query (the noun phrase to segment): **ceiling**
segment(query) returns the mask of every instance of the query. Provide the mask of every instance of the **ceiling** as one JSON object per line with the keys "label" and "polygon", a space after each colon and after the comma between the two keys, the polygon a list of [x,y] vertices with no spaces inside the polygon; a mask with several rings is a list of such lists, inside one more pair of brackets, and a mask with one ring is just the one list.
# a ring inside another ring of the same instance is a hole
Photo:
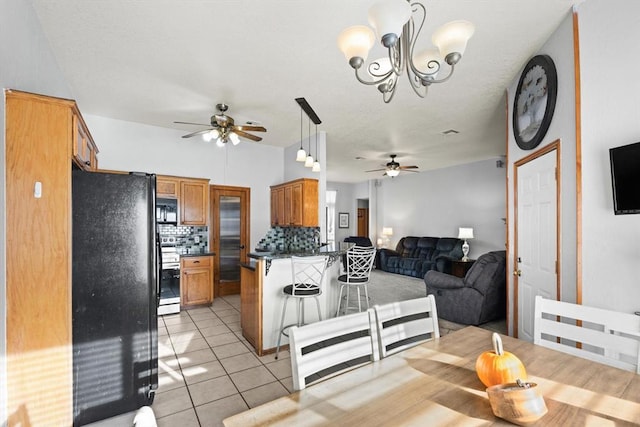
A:
{"label": "ceiling", "polygon": [[[380,177],[381,173],[364,173],[387,162],[389,154],[395,153],[401,165],[418,165],[423,171],[505,155],[505,91],[529,58],[541,47],[578,0],[424,0],[428,17],[416,48],[428,48],[434,28],[454,19],[467,19],[477,28],[452,78],[447,83],[432,86],[426,99],[416,97],[403,75],[392,103],[386,105],[376,88],[359,84],[335,41],[344,27],[367,23],[367,11],[376,0],[260,0],[91,0],[32,0],[55,56],[83,113],[189,131],[199,130],[193,126],[175,125],[174,121],[208,123],[217,103],[226,101],[236,122],[257,121],[268,129],[261,144],[285,147],[300,141],[300,109],[294,98],[305,97],[323,122],[317,129],[327,132],[327,159],[320,159],[329,181],[357,182]],[[382,48],[375,46],[368,59],[384,56]],[[184,145],[206,143],[199,138],[184,140]],[[303,137],[309,134],[305,116]],[[443,135],[452,128],[460,133]],[[211,150],[221,150],[212,143]]]}

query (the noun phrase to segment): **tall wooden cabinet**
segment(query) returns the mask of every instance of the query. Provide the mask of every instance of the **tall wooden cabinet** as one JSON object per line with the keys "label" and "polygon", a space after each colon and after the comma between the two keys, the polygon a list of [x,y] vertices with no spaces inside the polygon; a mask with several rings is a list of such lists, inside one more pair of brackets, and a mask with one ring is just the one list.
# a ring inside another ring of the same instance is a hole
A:
{"label": "tall wooden cabinet", "polygon": [[11,90],[6,90],[6,334],[7,412],[10,417],[31,425],[72,425],[72,353],[71,272],[72,264],[71,241],[71,177],[72,161],[82,168],[94,169],[97,150],[74,101],[49,97]]}
{"label": "tall wooden cabinet", "polygon": [[318,180],[303,178],[275,186],[271,186],[271,225],[315,227],[319,226],[318,213]]}
{"label": "tall wooden cabinet", "polygon": [[193,257],[185,257],[181,258],[181,277],[180,281],[181,297],[181,306],[185,307],[211,304],[213,301],[213,261],[212,256],[197,256]]}
{"label": "tall wooden cabinet", "polygon": [[179,225],[198,226],[208,225],[209,199],[209,179],[203,179],[189,178],[158,175],[156,184],[157,190],[157,197],[162,198],[176,198],[178,202],[178,211],[179,209],[178,221]]}

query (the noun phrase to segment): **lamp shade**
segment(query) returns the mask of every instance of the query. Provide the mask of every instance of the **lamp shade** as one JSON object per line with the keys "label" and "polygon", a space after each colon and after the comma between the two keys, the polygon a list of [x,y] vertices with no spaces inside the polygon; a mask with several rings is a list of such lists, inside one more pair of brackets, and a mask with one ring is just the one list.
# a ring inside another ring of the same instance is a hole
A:
{"label": "lamp shade", "polygon": [[395,177],[399,175],[400,171],[396,169],[386,170],[386,174],[391,177]]}
{"label": "lamp shade", "polygon": [[238,145],[238,144],[240,141],[239,137],[236,133],[232,132],[229,135],[229,139],[232,143],[234,145]]}
{"label": "lamp shade", "polygon": [[347,60],[356,57],[362,58],[364,61],[367,58],[369,51],[374,44],[375,38],[373,31],[368,27],[360,25],[350,27],[341,32],[338,38],[338,46],[345,56]]}
{"label": "lamp shade", "polygon": [[314,161],[312,169],[313,172],[319,172],[321,171],[321,167],[319,162],[317,161],[318,160]]}
{"label": "lamp shade", "polygon": [[313,167],[314,161],[314,160],[310,153],[306,158],[305,161],[304,166],[307,167]]}
{"label": "lamp shade", "polygon": [[459,230],[458,238],[461,239],[473,239],[474,237],[473,232],[473,228],[464,228],[460,227]]}
{"label": "lamp shade", "polygon": [[296,161],[300,162],[304,162],[306,159],[306,151],[302,148],[300,148],[297,152]]}
{"label": "lamp shade", "polygon": [[368,16],[370,25],[375,28],[379,41],[387,34],[394,34],[399,38],[402,33],[402,29],[405,23],[407,23],[411,17],[412,11],[410,4],[405,0],[383,0],[373,5],[369,10]]}
{"label": "lamp shade", "polygon": [[432,36],[432,41],[439,49],[441,55],[444,59],[449,53],[459,53],[461,57],[464,53],[468,41],[474,33],[475,28],[473,24],[467,21],[461,20],[456,21],[452,21],[442,26],[435,31]]}
{"label": "lamp shade", "polygon": [[385,235],[389,236],[393,235],[393,231],[392,227],[383,227],[382,234]]}

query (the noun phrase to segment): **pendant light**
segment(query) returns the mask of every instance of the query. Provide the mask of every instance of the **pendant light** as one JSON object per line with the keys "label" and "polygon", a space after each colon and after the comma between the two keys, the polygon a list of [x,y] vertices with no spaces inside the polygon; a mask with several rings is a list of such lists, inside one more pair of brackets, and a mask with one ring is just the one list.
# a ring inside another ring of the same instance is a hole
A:
{"label": "pendant light", "polygon": [[302,145],[303,122],[302,108],[300,111],[301,116],[300,137],[300,148],[297,152],[296,161],[299,162],[305,162],[306,158],[306,153]]}
{"label": "pendant light", "polygon": [[313,167],[314,161],[314,160],[311,154],[311,148],[310,129],[310,124],[311,122],[309,118],[308,120],[308,127],[309,133],[308,131],[309,150],[308,154],[305,160],[304,166],[309,168]]}
{"label": "pendant light", "polygon": [[318,158],[318,135],[317,124],[316,127],[316,134],[315,136],[316,142],[315,146],[316,150],[316,155],[315,160],[313,164],[312,171],[315,172],[320,172],[321,170],[320,164]]}

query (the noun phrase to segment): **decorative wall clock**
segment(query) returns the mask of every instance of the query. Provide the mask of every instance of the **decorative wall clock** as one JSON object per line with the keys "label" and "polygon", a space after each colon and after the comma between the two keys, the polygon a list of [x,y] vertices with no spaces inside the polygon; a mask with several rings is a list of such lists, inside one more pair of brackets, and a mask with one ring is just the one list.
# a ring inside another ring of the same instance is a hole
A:
{"label": "decorative wall clock", "polygon": [[538,55],[529,60],[522,73],[516,90],[513,111],[513,131],[517,145],[524,150],[530,150],[538,146],[546,134],[552,119],[555,107],[557,92],[557,75],[554,63],[549,55]]}

